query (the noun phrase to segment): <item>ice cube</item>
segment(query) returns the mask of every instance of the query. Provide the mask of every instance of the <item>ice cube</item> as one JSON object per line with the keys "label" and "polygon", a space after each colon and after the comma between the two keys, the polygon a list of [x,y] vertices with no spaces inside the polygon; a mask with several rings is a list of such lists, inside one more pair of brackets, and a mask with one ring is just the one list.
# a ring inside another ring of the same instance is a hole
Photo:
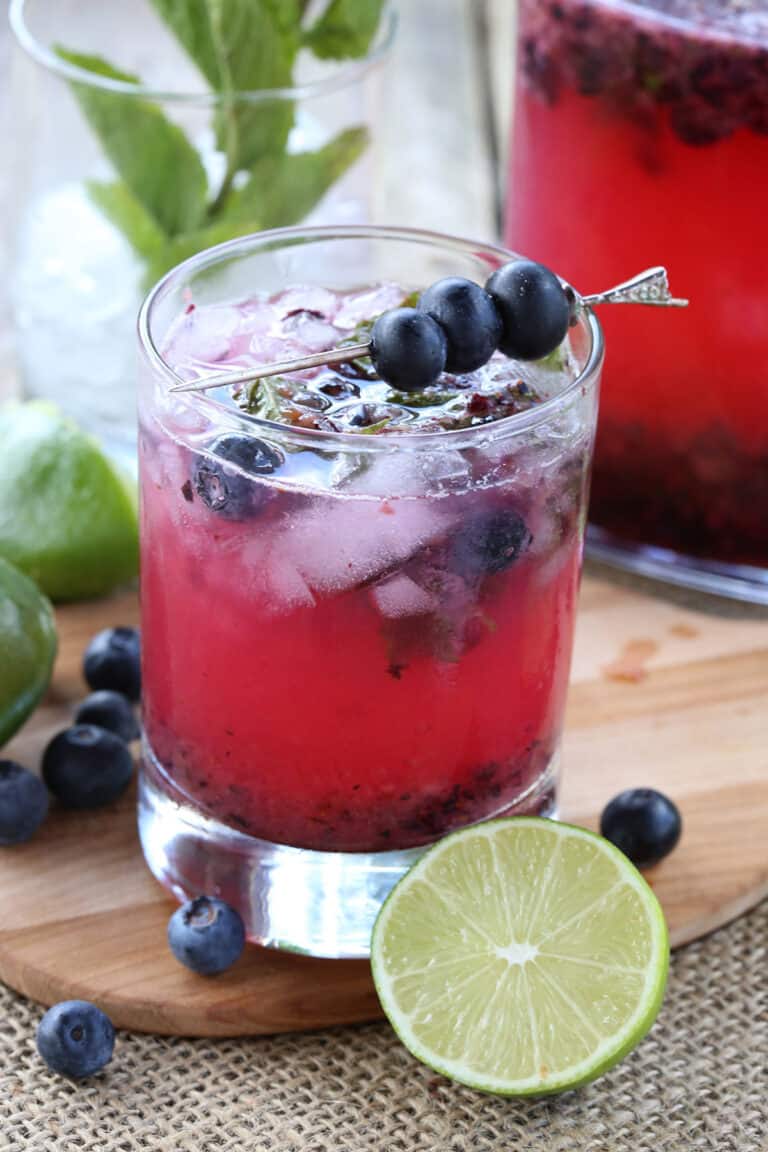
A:
{"label": "ice cube", "polygon": [[293,562],[279,546],[280,532],[254,533],[252,527],[245,532],[234,531],[229,541],[219,545],[219,551],[230,552],[233,566],[238,572],[238,583],[251,590],[261,609],[269,615],[278,615],[297,607],[312,607],[315,603],[314,596]]}
{"label": "ice cube", "polygon": [[403,288],[397,284],[385,282],[355,293],[350,293],[343,298],[341,305],[334,318],[334,323],[340,328],[353,328],[361,322],[375,317],[385,311],[400,306],[404,297]]}
{"label": "ice cube", "polygon": [[302,311],[290,315],[282,321],[281,329],[292,342],[299,345],[305,353],[309,353],[323,351],[334,348],[342,337],[342,333],[332,324],[310,312]]}
{"label": "ice cube", "polygon": [[359,467],[350,475],[345,484],[346,491],[384,498],[403,496],[424,496],[428,486],[425,481],[419,453],[403,449],[390,452],[378,450],[358,454]]}
{"label": "ice cube", "polygon": [[293,564],[312,590],[322,592],[339,591],[372,581],[396,570],[421,548],[445,535],[455,521],[455,516],[434,506],[432,502],[425,499],[408,501],[337,500],[320,503],[313,510],[294,517],[281,534],[279,545],[282,555]]}
{"label": "ice cube", "polygon": [[333,291],[322,287],[310,285],[300,285],[289,288],[273,297],[270,303],[272,311],[282,317],[299,310],[318,312],[328,319],[333,319],[338,309],[339,299]]}
{"label": "ice cube", "polygon": [[431,490],[454,490],[466,487],[471,479],[471,470],[469,462],[460,451],[440,449],[418,456],[422,472],[426,482],[425,486]]}
{"label": "ice cube", "polygon": [[305,580],[293,564],[278,552],[271,550],[265,561],[264,574],[268,598],[268,605],[272,613],[276,614],[297,607],[313,607],[316,601]]}
{"label": "ice cube", "polygon": [[241,313],[236,307],[221,305],[194,309],[183,314],[172,326],[168,334],[164,355],[175,371],[191,362],[205,365],[218,363],[230,355],[235,336],[241,323]]}
{"label": "ice cube", "polygon": [[389,618],[415,616],[426,614],[435,610],[437,606],[436,599],[404,573],[400,572],[383,580],[372,588],[371,593],[373,599],[382,615]]}

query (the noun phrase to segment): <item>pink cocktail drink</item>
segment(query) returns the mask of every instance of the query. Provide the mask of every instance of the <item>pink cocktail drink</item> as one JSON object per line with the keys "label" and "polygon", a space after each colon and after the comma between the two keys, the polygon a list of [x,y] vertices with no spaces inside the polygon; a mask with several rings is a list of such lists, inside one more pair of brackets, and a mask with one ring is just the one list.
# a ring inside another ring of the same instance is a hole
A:
{"label": "pink cocktail drink", "polygon": [[690,308],[675,315],[616,308],[604,317],[610,352],[602,398],[590,512],[591,521],[627,550],[648,545],[674,550],[677,566],[751,565],[751,583],[768,594],[768,534],[764,509],[768,496],[768,284],[758,255],[768,193],[768,22],[763,3],[691,0],[521,0],[518,69],[505,235],[508,242],[546,261],[556,259],[561,273],[586,289],[622,280],[626,268],[665,263],[677,292],[691,298]]}
{"label": "pink cocktail drink", "polygon": [[[187,895],[214,884],[243,908],[252,936],[328,954],[354,954],[357,947],[264,926],[231,861],[252,851],[273,870],[287,851],[296,869],[334,858],[339,869],[387,859],[390,885],[409,852],[465,824],[505,813],[552,813],[581,558],[585,499],[596,402],[595,322],[580,321],[556,362],[525,369],[497,353],[486,367],[464,377],[443,377],[429,396],[396,395],[363,360],[343,369],[322,368],[215,398],[168,393],[170,370],[185,379],[337,346],[431,278],[429,245],[383,233],[374,244],[416,254],[425,265],[421,283],[384,280],[387,259],[347,272],[351,286],[339,285],[330,261],[322,284],[322,267],[276,290],[258,250],[251,291],[218,299],[202,277],[155,331],[157,361],[144,386],[141,413],[145,769],[143,839],[150,864],[166,884]],[[152,813],[166,801],[195,816],[157,851],[159,821]],[[478,255],[455,242],[447,258],[479,275],[504,256],[491,249]],[[343,235],[325,246],[343,253],[361,241]]]}

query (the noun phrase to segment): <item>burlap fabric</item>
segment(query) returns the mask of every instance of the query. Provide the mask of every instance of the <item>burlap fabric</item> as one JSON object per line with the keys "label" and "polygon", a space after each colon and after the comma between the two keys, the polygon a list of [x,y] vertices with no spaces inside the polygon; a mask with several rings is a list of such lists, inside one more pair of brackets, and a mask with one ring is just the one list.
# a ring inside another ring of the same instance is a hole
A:
{"label": "burlap fabric", "polygon": [[0,1148],[5,1152],[215,1152],[486,1152],[509,1149],[530,1152],[767,1152],[768,1140],[768,902],[728,928],[675,954],[668,996],[657,1026],[637,1051],[595,1086],[555,1099],[520,1103],[487,1097],[448,1083],[414,1061],[384,1023],[312,1034],[222,1042],[177,1040],[124,1034],[119,1037],[113,1062],[107,1073],[77,1087],[50,1074],[37,1057],[33,1034],[41,1009],[4,990],[0,995]]}

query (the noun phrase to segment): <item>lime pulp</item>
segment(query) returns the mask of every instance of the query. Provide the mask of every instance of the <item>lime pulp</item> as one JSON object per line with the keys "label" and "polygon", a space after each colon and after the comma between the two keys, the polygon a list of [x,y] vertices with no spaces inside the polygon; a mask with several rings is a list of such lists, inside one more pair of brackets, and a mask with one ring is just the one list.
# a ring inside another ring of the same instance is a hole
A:
{"label": "lime pulp", "polygon": [[402,1041],[417,1058],[452,1079],[484,1091],[510,1095],[544,1094],[573,1088],[602,1074],[635,1046],[653,1023],[663,999],[669,960],[668,932],[658,900],[635,868],[611,843],[583,829],[535,817],[491,821],[454,833],[430,849],[395,886],[381,910],[373,931],[371,959],[374,979],[382,1006]]}

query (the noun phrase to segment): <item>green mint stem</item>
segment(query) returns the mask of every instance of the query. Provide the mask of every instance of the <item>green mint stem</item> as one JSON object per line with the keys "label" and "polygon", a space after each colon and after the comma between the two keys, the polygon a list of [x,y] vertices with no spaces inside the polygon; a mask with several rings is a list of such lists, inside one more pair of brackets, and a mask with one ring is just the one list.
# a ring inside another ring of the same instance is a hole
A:
{"label": "green mint stem", "polygon": [[227,201],[232,190],[235,177],[238,171],[237,163],[233,163],[229,160],[225,174],[218,192],[214,199],[209,204],[207,210],[207,216],[210,221],[215,221],[225,208]]}

